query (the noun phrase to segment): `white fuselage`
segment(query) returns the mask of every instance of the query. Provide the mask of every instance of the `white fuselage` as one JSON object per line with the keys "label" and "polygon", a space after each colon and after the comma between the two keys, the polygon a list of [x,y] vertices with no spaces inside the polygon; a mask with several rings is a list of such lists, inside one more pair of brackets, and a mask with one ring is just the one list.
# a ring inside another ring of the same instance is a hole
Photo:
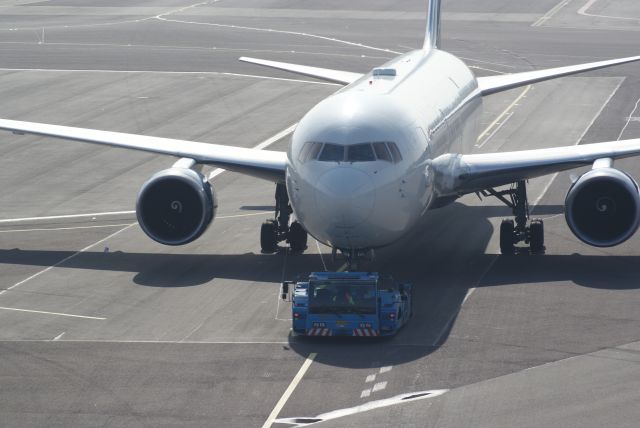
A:
{"label": "white fuselage", "polygon": [[308,232],[318,240],[341,250],[369,249],[389,245],[410,231],[425,212],[437,202],[439,195],[433,183],[431,160],[445,153],[468,153],[478,137],[482,101],[475,76],[462,61],[442,50],[410,52],[391,61],[358,81],[321,102],[309,111],[296,127],[288,152],[287,187],[294,214]]}

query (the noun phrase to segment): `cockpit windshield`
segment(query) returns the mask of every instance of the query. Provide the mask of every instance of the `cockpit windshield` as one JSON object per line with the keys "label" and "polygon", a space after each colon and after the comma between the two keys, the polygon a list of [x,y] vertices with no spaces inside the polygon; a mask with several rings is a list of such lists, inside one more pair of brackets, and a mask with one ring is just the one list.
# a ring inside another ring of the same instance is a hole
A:
{"label": "cockpit windshield", "polygon": [[307,142],[302,148],[298,157],[302,163],[314,160],[325,162],[363,162],[382,161],[392,163],[398,163],[402,161],[402,156],[399,149],[395,143],[391,142],[384,142],[362,143],[351,145],[342,145],[329,143],[315,142]]}

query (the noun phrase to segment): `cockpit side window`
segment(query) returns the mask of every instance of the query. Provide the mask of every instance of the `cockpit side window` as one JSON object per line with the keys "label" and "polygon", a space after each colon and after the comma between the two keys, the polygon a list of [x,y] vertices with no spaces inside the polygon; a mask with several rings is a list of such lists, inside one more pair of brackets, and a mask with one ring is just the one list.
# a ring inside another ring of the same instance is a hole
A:
{"label": "cockpit side window", "polygon": [[368,142],[363,144],[359,144],[348,146],[347,151],[347,162],[362,162],[375,161],[376,159],[372,147]]}
{"label": "cockpit side window", "polygon": [[388,142],[387,144],[392,155],[394,163],[398,163],[402,161],[402,156],[396,144],[392,142]]}
{"label": "cockpit side window", "polygon": [[388,162],[392,162],[393,161],[390,153],[388,149],[386,144],[383,142],[375,142],[377,143],[373,143],[373,145],[377,159],[380,160]]}
{"label": "cockpit side window", "polygon": [[340,145],[325,143],[322,151],[318,159],[318,160],[323,161],[328,161],[339,162],[344,161],[345,155],[345,146]]}
{"label": "cockpit side window", "polygon": [[316,159],[321,149],[322,149],[323,143],[317,142],[308,142],[304,144],[304,145],[298,157],[299,161],[303,163],[312,160]]}

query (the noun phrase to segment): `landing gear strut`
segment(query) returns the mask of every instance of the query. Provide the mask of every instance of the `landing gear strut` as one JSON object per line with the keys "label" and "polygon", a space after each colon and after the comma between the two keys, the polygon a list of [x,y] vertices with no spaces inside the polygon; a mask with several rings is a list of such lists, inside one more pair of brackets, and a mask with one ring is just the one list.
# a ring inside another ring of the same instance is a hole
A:
{"label": "landing gear strut", "polygon": [[542,219],[532,219],[527,227],[529,219],[529,207],[527,198],[526,185],[524,181],[519,181],[508,190],[501,191],[497,191],[493,189],[487,189],[480,193],[485,196],[494,196],[512,209],[515,220],[511,219],[504,219],[501,224],[500,231],[500,247],[502,254],[508,255],[515,253],[515,244],[522,242],[528,244],[532,253],[540,253],[544,251],[544,227]]}
{"label": "landing gear strut", "polygon": [[261,248],[263,253],[272,253],[277,250],[279,242],[285,241],[289,243],[290,247],[293,252],[303,252],[307,247],[307,233],[299,222],[295,221],[289,224],[291,215],[293,211],[290,204],[286,188],[283,183],[277,183],[276,188],[275,197],[276,201],[275,218],[267,220],[262,224],[260,238]]}

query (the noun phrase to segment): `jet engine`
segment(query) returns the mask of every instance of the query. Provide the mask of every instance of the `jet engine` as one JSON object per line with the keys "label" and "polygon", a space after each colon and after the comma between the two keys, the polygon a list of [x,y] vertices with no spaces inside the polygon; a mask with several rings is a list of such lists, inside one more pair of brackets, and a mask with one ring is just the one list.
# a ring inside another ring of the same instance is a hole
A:
{"label": "jet engine", "polygon": [[203,234],[214,218],[217,206],[215,194],[211,185],[201,173],[190,168],[196,163],[187,159],[187,167],[181,167],[182,159],[171,168],[159,172],[152,176],[142,187],[138,195],[136,206],[136,212],[139,224],[147,235],[154,240],[165,245],[182,245],[192,242]]}
{"label": "jet engine", "polygon": [[610,167],[594,169],[584,174],[573,184],[568,193],[565,202],[565,215],[567,223],[574,234],[581,240],[590,245],[600,247],[609,247],[621,244],[632,236],[638,228],[640,221],[640,196],[637,183],[626,173]]}

